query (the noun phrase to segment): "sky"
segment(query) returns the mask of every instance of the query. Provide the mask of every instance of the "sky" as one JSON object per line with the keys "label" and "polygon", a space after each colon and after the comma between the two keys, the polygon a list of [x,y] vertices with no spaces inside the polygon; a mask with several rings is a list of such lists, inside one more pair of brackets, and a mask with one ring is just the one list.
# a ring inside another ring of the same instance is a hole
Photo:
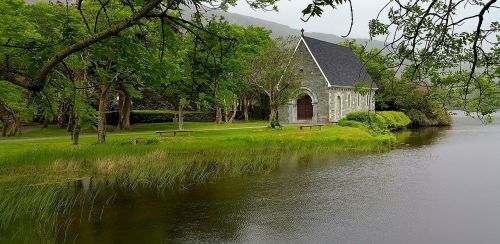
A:
{"label": "sky", "polygon": [[[238,5],[229,9],[230,12],[246,15],[275,22],[286,25],[298,29],[304,28],[306,32],[318,32],[339,35],[344,35],[348,33],[350,22],[350,16],[349,5],[345,4],[334,10],[330,7],[326,7],[321,17],[311,18],[308,22],[304,22],[299,18],[302,16],[301,12],[312,0],[281,0],[278,4],[279,12],[256,10],[252,10],[244,0],[239,0]],[[354,15],[354,23],[352,32],[348,38],[369,38],[368,23],[370,19],[375,19],[379,11],[387,2],[387,0],[352,0]],[[486,16],[485,21],[488,25],[493,21],[500,21],[500,10],[496,9]],[[458,16],[467,16],[478,13],[478,9],[469,6],[460,10]],[[476,20],[469,22],[460,28],[471,30],[475,28]],[[382,15],[381,21],[387,20],[386,13]]]}
{"label": "sky", "polygon": [[[292,0],[294,1],[283,0],[278,3],[279,12],[268,12],[260,10],[251,10],[245,2],[240,0],[240,3],[235,7],[229,9],[230,12],[246,15],[275,22],[286,25],[298,29],[304,28],[306,32],[318,32],[339,35],[344,35],[348,33],[350,22],[350,13],[348,5],[341,6],[334,10],[330,7],[325,8],[323,14],[320,18],[316,17],[311,19],[307,22],[303,22],[300,18],[302,16],[301,11],[312,1],[308,0]],[[387,3],[386,0],[353,0],[354,17],[354,25],[350,37],[355,38],[368,38],[368,21],[375,18],[379,10]]]}

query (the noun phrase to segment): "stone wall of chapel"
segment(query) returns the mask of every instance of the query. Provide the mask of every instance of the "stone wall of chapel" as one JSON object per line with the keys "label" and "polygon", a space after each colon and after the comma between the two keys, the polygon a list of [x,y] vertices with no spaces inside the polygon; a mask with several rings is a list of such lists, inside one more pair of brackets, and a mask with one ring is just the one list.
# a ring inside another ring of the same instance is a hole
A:
{"label": "stone wall of chapel", "polygon": [[[329,122],[329,95],[328,85],[326,80],[307,49],[303,41],[298,46],[296,53],[302,64],[303,77],[301,81],[301,87],[307,88],[311,92],[312,92],[316,99],[314,106],[315,106],[315,113],[313,116],[313,123],[324,123]],[[290,99],[290,101],[279,109],[278,118],[281,123],[297,123],[296,118],[296,99],[307,92],[299,92],[297,97]]]}
{"label": "stone wall of chapel", "polygon": [[[374,109],[374,90],[370,93],[363,95],[355,92],[353,88],[347,87],[331,87],[330,92],[330,109],[329,113],[331,122],[336,122],[347,114],[351,112],[358,111],[366,111]],[[338,103],[339,99],[337,98],[340,97],[340,106]],[[337,111],[339,107],[340,107],[340,111]]]}
{"label": "stone wall of chapel", "polygon": [[[320,123],[335,122],[344,117],[347,113],[355,111],[366,111],[374,109],[374,90],[370,93],[363,95],[356,93],[352,87],[337,87],[335,86],[329,87],[327,82],[304,43],[305,42],[301,42],[298,47],[295,55],[299,55],[298,57],[302,63],[302,71],[304,75],[301,81],[302,91],[298,93],[297,97],[292,98],[288,103],[280,107],[278,114],[279,121],[284,124],[297,123],[297,109],[296,104],[297,98],[304,94],[308,94],[312,93],[314,112],[312,123]],[[340,106],[336,104],[340,96]],[[340,107],[340,111],[336,110]]]}

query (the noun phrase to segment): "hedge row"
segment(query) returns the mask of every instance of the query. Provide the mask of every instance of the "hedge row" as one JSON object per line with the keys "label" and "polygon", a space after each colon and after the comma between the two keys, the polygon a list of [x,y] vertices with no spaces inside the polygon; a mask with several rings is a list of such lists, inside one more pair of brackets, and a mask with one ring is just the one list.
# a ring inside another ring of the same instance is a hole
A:
{"label": "hedge row", "polygon": [[389,129],[394,130],[405,128],[412,123],[411,119],[405,114],[403,112],[395,111],[382,111],[376,113],[381,116],[385,121]]}
{"label": "hedge row", "polygon": [[376,134],[385,134],[392,130],[396,130],[407,127],[412,121],[404,113],[395,111],[383,111],[381,112],[354,112],[348,113],[344,119],[339,120],[338,124],[341,126],[358,127],[356,128],[364,127],[368,129]]}

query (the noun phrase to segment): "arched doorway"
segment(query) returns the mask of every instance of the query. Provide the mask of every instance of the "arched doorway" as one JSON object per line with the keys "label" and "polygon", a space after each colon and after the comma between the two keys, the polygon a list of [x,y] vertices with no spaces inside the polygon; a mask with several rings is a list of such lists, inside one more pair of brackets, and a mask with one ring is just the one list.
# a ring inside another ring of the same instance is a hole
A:
{"label": "arched doorway", "polygon": [[342,109],[341,98],[342,97],[338,96],[336,98],[335,105],[336,119],[338,122],[342,116]]}
{"label": "arched doorway", "polygon": [[313,116],[313,109],[312,98],[308,95],[303,95],[297,99],[297,120],[312,120]]}

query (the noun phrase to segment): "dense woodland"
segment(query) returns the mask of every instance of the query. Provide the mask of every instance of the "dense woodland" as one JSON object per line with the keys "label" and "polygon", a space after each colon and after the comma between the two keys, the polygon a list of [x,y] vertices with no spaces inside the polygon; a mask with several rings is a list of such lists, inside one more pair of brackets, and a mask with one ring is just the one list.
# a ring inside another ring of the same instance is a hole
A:
{"label": "dense woodland", "polygon": [[[277,108],[284,103],[297,87],[301,76],[299,69],[300,63],[292,58],[293,49],[297,40],[293,38],[272,39],[268,30],[255,26],[244,27],[228,23],[222,18],[202,13],[206,2],[160,1],[79,0],[72,4],[59,3],[55,4],[41,3],[25,4],[23,0],[9,0],[0,2],[2,24],[0,28],[0,121],[2,127],[2,136],[15,136],[23,122],[55,123],[70,132],[76,145],[82,127],[95,127],[99,144],[105,141],[106,113],[116,110],[118,114],[116,129],[125,130],[131,128],[130,115],[135,101],[159,98],[169,106],[163,109],[176,111],[179,129],[183,128],[183,112],[188,111],[215,112],[215,123],[231,123],[237,119],[262,118],[249,112],[253,109],[266,112],[269,122],[275,121]],[[393,52],[389,54],[384,50],[370,50],[352,41],[343,44],[350,46],[360,58],[379,88],[376,96],[377,110],[393,110],[406,112],[415,125],[447,125],[451,122],[446,108],[462,108],[487,121],[489,116],[499,105],[498,35],[493,42],[486,37],[498,32],[498,23],[494,22],[486,33],[479,27],[480,37],[475,35],[456,37],[454,33],[442,35],[450,41],[445,45],[442,40],[429,40],[419,36],[420,32],[441,31],[447,33],[447,29],[431,29],[433,22],[413,20],[415,25],[407,31],[417,28],[412,50],[411,42],[402,42],[397,48],[395,41],[391,42]],[[371,21],[371,36],[389,34],[391,25],[411,25],[400,21],[412,14],[426,19],[425,15],[446,7],[441,4],[426,6],[414,5],[414,9],[404,8],[406,15],[401,12],[392,13],[392,24]],[[321,16],[321,8],[345,3],[347,1],[319,1],[303,11],[304,16]],[[273,8],[275,1],[248,1],[252,8]],[[473,60],[473,69],[457,70],[450,65],[467,62]],[[492,42],[491,47],[477,55],[478,41]],[[182,9],[188,7],[198,10],[191,16],[183,16]],[[224,9],[237,2],[228,1],[216,6],[210,1],[211,6]],[[418,50],[420,40],[433,44],[432,48]],[[359,80],[358,92],[362,93],[365,87],[374,85]],[[481,13],[485,13],[492,4],[479,3]],[[464,50],[464,55],[451,54],[452,49]],[[445,65],[439,58],[450,57]],[[409,33],[402,33],[402,39],[407,38]],[[460,7],[457,2],[451,9]]]}

